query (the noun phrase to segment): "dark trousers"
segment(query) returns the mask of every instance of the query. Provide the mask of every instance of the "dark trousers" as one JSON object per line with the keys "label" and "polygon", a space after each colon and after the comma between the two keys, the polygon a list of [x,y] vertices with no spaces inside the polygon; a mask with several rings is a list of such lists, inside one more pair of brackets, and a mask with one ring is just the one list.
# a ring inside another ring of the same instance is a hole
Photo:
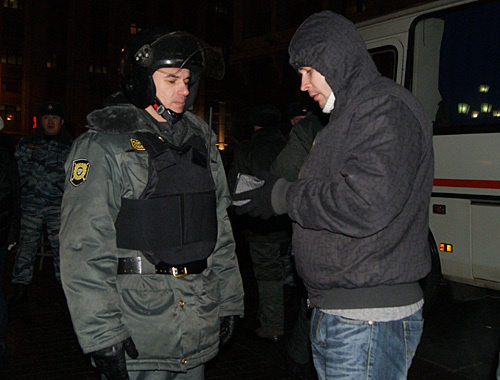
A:
{"label": "dark trousers", "polygon": [[299,311],[294,326],[293,330],[287,345],[287,353],[296,363],[305,364],[312,359],[309,334],[310,330],[310,322],[311,310],[307,306],[307,299],[305,294],[301,297]]}
{"label": "dark trousers", "polygon": [[284,298],[283,289],[284,267],[284,259],[287,252],[289,241],[285,240],[288,236],[283,233],[283,237],[279,234],[270,234],[265,236],[255,237],[248,239],[255,277],[257,281],[259,294],[259,320],[262,327],[280,330],[284,330]]}
{"label": "dark trousers", "polygon": [[0,247],[0,345],[4,343],[7,335],[8,321],[8,314],[6,297],[5,290],[3,286],[3,279],[5,259],[7,252],[7,244],[5,244]]}
{"label": "dark trousers", "polygon": [[19,244],[16,249],[16,254],[11,282],[14,284],[30,284],[32,280],[37,251],[41,240],[43,226],[45,225],[47,233],[47,237],[50,244],[53,260],[56,279],[60,284],[59,232],[60,226],[60,206],[50,206],[35,210],[31,209],[23,209],[21,215],[21,228]]}

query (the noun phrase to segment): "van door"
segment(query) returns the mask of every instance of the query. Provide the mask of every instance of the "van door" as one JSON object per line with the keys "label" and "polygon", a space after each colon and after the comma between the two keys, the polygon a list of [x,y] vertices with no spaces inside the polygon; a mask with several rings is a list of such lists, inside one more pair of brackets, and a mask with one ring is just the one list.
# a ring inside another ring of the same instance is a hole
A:
{"label": "van door", "polygon": [[477,2],[458,8],[452,8],[417,18],[410,29],[408,69],[406,84],[422,103],[434,122],[435,179],[430,208],[430,226],[440,251],[440,256],[443,275],[451,280],[500,290],[500,72],[497,67],[500,60],[500,24],[497,19],[500,12],[500,1],[490,2]]}

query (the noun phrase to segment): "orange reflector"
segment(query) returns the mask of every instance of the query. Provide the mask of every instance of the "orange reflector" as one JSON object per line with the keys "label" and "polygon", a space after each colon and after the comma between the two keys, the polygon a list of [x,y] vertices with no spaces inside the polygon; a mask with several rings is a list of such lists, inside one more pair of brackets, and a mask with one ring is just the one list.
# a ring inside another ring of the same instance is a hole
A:
{"label": "orange reflector", "polygon": [[445,205],[433,204],[433,212],[434,214],[438,214],[445,215],[446,213],[446,207]]}
{"label": "orange reflector", "polygon": [[453,248],[452,244],[442,243],[440,243],[440,251],[445,252],[453,252]]}

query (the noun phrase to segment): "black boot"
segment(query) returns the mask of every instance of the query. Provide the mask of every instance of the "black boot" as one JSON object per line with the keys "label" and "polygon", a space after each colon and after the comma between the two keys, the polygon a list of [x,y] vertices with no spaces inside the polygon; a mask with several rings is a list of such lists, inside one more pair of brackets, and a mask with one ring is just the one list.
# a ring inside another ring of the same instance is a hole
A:
{"label": "black boot", "polygon": [[9,308],[14,308],[21,305],[26,303],[27,302],[27,298],[26,285],[17,283],[13,285],[13,295],[10,299],[8,304]]}
{"label": "black boot", "polygon": [[316,380],[317,376],[313,365],[311,361],[303,364],[297,362],[293,359],[285,352],[285,362],[287,371],[291,379],[296,380]]}

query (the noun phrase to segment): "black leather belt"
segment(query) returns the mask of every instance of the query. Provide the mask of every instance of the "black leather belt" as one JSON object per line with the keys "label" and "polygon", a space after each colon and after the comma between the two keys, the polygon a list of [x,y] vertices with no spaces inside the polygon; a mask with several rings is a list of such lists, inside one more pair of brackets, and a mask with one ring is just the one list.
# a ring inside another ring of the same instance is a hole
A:
{"label": "black leather belt", "polygon": [[[203,260],[195,261],[184,264],[173,265],[162,262],[154,266],[154,273],[159,274],[173,275],[175,277],[180,277],[191,274],[201,274],[207,267],[207,259]],[[118,265],[117,274],[121,275],[126,274],[148,274],[143,271],[142,264],[142,257],[135,257],[131,258],[118,258]]]}

